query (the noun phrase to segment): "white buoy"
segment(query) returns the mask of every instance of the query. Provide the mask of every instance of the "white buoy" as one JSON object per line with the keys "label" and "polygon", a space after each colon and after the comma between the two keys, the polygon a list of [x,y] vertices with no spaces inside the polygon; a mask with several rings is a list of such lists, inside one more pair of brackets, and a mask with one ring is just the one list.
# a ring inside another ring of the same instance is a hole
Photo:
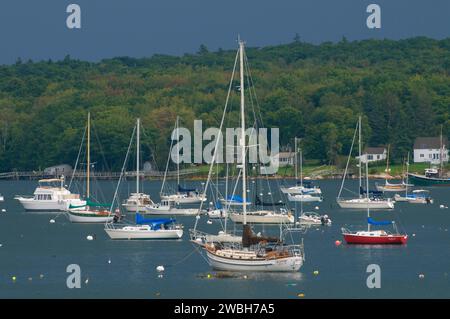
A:
{"label": "white buoy", "polygon": [[55,220],[54,219],[50,219],[49,223],[50,222],[51,223],[55,223]]}
{"label": "white buoy", "polygon": [[156,270],[159,272],[163,272],[165,270],[164,267],[165,266],[160,265],[156,267]]}
{"label": "white buoy", "polygon": [[422,279],[425,277],[424,274],[419,274],[419,278]]}
{"label": "white buoy", "polygon": [[314,207],[316,208],[314,209],[319,210],[319,207],[317,206]]}
{"label": "white buoy", "polygon": [[6,212],[6,209],[3,209],[0,211],[5,212]]}
{"label": "white buoy", "polygon": [[208,219],[207,224],[212,224],[213,223],[210,219],[209,221]]}
{"label": "white buoy", "polygon": [[439,207],[441,208],[439,209],[444,209],[445,207],[445,206],[441,204]]}
{"label": "white buoy", "polygon": [[89,279],[88,277],[85,281],[86,286],[87,285],[89,281]]}
{"label": "white buoy", "polygon": [[198,214],[196,217],[197,220],[201,218],[200,217]]}
{"label": "white buoy", "polygon": [[86,238],[87,240],[92,241],[94,239],[92,235],[88,235]]}
{"label": "white buoy", "polygon": [[111,259],[109,259],[108,262],[108,264],[111,264]]}

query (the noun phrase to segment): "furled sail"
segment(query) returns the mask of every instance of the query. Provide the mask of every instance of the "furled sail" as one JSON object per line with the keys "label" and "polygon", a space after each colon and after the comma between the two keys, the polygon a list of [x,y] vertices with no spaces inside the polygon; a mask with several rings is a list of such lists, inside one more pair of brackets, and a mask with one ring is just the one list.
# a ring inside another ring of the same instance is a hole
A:
{"label": "furled sail", "polygon": [[392,221],[376,221],[371,218],[372,217],[368,217],[367,221],[368,221],[369,224],[374,225],[389,225],[393,223]]}

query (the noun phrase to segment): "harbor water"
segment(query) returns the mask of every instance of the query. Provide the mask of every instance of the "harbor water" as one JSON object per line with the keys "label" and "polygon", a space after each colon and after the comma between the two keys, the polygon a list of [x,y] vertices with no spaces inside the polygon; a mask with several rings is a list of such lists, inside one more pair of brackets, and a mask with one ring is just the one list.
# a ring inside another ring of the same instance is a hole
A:
{"label": "harbor water", "polygon": [[[297,273],[226,273],[214,271],[188,238],[188,230],[194,225],[195,217],[177,217],[177,221],[183,223],[185,231],[182,240],[152,241],[113,241],[105,234],[103,224],[71,224],[64,213],[52,212],[37,213],[24,211],[14,195],[31,195],[36,187],[37,181],[0,181],[0,192],[6,199],[0,205],[0,231],[0,298],[203,298],[344,298],[450,298],[450,210],[439,206],[450,206],[450,188],[428,188],[435,202],[429,205],[397,203],[393,211],[372,211],[372,218],[379,220],[395,220],[401,231],[406,231],[409,236],[408,244],[403,246],[367,246],[335,245],[336,240],[342,241],[341,226],[358,231],[367,228],[365,211],[344,210],[337,207],[335,200],[340,182],[335,180],[317,182],[323,190],[324,202],[305,204],[304,210],[328,214],[332,221],[332,226],[311,227],[295,239],[303,238],[306,258],[303,267]],[[380,265],[382,287],[370,289],[367,285],[367,267],[372,264]],[[81,288],[69,289],[66,282],[69,274],[66,270],[70,264],[79,265],[81,270]],[[144,191],[150,194],[155,201],[159,201],[160,181],[145,181],[143,185]],[[216,233],[222,227],[218,220],[209,225],[207,216],[202,216],[198,225],[199,230]],[[102,190],[105,200],[111,200],[115,185],[114,181],[101,181],[94,186]],[[121,199],[125,198],[129,191],[134,191],[134,181],[126,181],[121,188]],[[273,193],[284,181],[270,181],[270,188]],[[356,190],[358,181],[349,181],[345,187]],[[270,233],[277,233],[277,227],[264,226],[264,230]],[[187,186],[201,187],[200,182],[187,182]],[[160,264],[166,269],[162,273],[155,271]],[[95,240],[86,240],[90,234]],[[259,190],[267,194],[269,189]]]}

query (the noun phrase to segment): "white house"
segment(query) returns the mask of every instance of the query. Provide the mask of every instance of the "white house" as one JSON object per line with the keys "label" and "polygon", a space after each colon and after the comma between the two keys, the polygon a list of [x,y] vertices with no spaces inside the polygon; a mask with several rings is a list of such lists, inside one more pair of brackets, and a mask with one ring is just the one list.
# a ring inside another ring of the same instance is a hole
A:
{"label": "white house", "polygon": [[[366,147],[363,152],[363,155],[361,155],[361,162],[365,164],[366,162],[370,163],[371,162],[381,161],[386,159],[387,157],[387,152],[386,148],[382,147]],[[355,158],[359,159],[359,156]]]}
{"label": "white house", "polygon": [[[441,141],[440,137],[419,137],[415,139],[414,148],[414,163],[424,162],[428,162],[432,164],[440,164],[441,148]],[[442,151],[443,162],[448,162],[448,142],[447,138],[443,138],[442,145],[443,150]]]}
{"label": "white house", "polygon": [[294,165],[295,159],[295,153],[293,152],[279,152],[278,163],[280,167],[291,165]]}

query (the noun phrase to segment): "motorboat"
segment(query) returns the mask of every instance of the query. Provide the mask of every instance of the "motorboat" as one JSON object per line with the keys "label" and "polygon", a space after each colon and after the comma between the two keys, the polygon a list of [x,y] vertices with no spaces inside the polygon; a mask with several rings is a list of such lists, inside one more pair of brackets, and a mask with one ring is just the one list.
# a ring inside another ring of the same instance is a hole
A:
{"label": "motorboat", "polygon": [[332,222],[328,215],[319,215],[318,213],[314,212],[303,212],[299,217],[299,223],[303,225],[331,225]]}

